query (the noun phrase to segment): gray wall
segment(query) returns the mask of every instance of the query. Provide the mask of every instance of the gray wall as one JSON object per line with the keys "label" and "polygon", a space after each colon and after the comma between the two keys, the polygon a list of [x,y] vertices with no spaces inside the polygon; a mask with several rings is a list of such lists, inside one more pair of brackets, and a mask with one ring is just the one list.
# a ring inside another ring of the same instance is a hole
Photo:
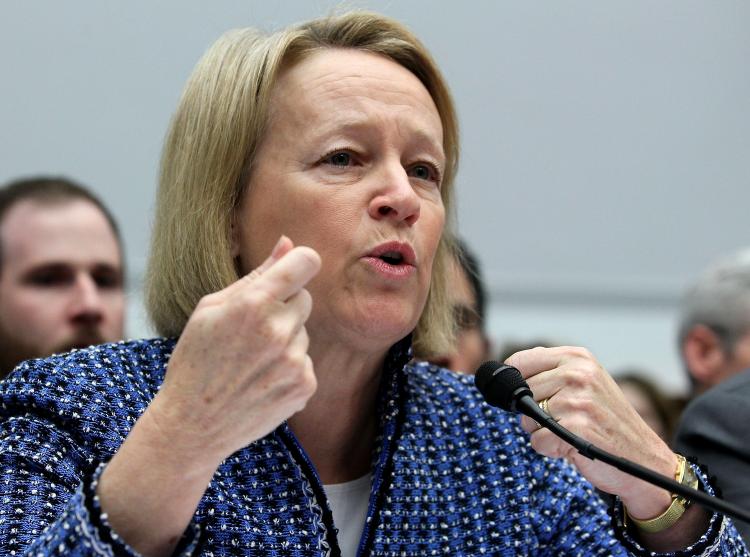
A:
{"label": "gray wall", "polygon": [[[717,255],[749,243],[747,209],[750,205],[750,3],[743,1],[703,2],[683,1],[588,2],[349,2],[394,16],[411,26],[432,50],[453,88],[462,124],[463,152],[458,184],[460,230],[481,257],[492,296],[490,327],[497,341],[541,337],[589,346],[611,370],[634,363],[652,369],[663,386],[676,391],[684,386],[673,344],[675,301],[689,279]],[[0,21],[0,181],[41,172],[67,174],[93,186],[113,208],[124,229],[133,288],[129,329],[131,336],[149,335],[140,307],[139,285],[147,246],[160,146],[172,110],[191,68],[208,45],[227,28],[252,25],[269,29],[328,12],[336,3],[323,1],[130,1],[33,2],[4,1]]]}

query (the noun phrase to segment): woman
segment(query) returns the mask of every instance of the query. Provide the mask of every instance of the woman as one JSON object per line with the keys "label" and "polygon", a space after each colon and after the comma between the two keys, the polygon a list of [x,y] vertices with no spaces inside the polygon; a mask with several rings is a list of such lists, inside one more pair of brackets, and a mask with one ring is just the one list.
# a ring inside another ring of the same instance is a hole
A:
{"label": "woman", "polygon": [[[421,44],[399,24],[374,14],[356,13],[307,23],[267,37],[246,30],[227,34],[209,50],[189,81],[165,145],[149,281],[149,311],[164,339],[108,345],[23,365],[3,387],[3,502],[2,544],[19,554],[266,555],[368,555],[625,553],[589,486],[564,462],[531,452],[516,419],[482,404],[469,379],[426,364],[409,364],[412,341],[425,353],[441,351],[450,339],[450,309],[443,280],[448,247],[440,243],[450,207],[457,152],[455,115],[441,76]],[[671,473],[678,458],[659,444],[651,457],[641,456],[642,439],[658,440],[615,393],[614,384],[587,352],[563,348],[530,350],[510,358],[549,402],[550,411],[572,430],[589,429],[595,441],[612,432],[624,454]],[[623,543],[638,554],[637,537],[653,548],[680,548],[698,540],[692,552],[743,553],[732,524],[692,506],[675,526],[659,534],[625,536]],[[620,495],[634,519],[651,517],[667,508],[670,496],[594,463],[578,463],[589,480]],[[543,454],[572,456],[543,432],[534,432],[530,442]],[[599,408],[606,403],[605,424],[593,424]]]}

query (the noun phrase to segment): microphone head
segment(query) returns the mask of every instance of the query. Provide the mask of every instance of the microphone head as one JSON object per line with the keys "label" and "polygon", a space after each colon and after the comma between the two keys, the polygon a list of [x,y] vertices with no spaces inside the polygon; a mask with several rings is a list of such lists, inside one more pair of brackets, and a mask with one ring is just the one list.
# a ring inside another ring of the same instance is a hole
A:
{"label": "microphone head", "polygon": [[478,368],[475,375],[475,384],[487,403],[511,412],[515,410],[515,402],[519,388],[528,391],[528,385],[517,368],[494,361],[487,361]]}

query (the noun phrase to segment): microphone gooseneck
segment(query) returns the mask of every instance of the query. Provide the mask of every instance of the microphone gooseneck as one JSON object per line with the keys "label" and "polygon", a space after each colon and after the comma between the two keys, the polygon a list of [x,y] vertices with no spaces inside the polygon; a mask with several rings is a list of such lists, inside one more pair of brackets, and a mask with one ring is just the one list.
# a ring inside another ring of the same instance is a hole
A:
{"label": "microphone gooseneck", "polygon": [[724,500],[681,484],[671,478],[664,476],[638,464],[605,451],[566,429],[541,409],[533,399],[533,394],[519,370],[514,367],[494,361],[487,361],[480,366],[475,375],[475,384],[487,403],[510,412],[520,412],[530,417],[575,448],[583,455],[592,460],[599,460],[635,477],[691,500],[710,510],[750,523],[750,512],[729,503]]}

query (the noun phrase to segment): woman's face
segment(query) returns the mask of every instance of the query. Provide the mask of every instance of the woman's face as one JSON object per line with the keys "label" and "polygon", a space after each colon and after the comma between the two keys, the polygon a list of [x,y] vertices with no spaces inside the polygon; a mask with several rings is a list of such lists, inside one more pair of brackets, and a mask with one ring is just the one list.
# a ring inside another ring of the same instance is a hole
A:
{"label": "woman's face", "polygon": [[234,256],[239,255],[243,272],[248,272],[263,261],[281,234],[289,236],[295,244],[313,247],[322,257],[322,271],[308,286],[315,305],[307,327],[312,337],[342,339],[371,349],[388,346],[414,329],[423,308],[429,288],[433,261],[444,223],[444,209],[440,193],[441,179],[445,161],[441,120],[431,97],[419,80],[405,68],[383,57],[350,49],[320,50],[283,73],[274,88],[268,129],[256,155],[251,178],[239,206],[234,225]]}

